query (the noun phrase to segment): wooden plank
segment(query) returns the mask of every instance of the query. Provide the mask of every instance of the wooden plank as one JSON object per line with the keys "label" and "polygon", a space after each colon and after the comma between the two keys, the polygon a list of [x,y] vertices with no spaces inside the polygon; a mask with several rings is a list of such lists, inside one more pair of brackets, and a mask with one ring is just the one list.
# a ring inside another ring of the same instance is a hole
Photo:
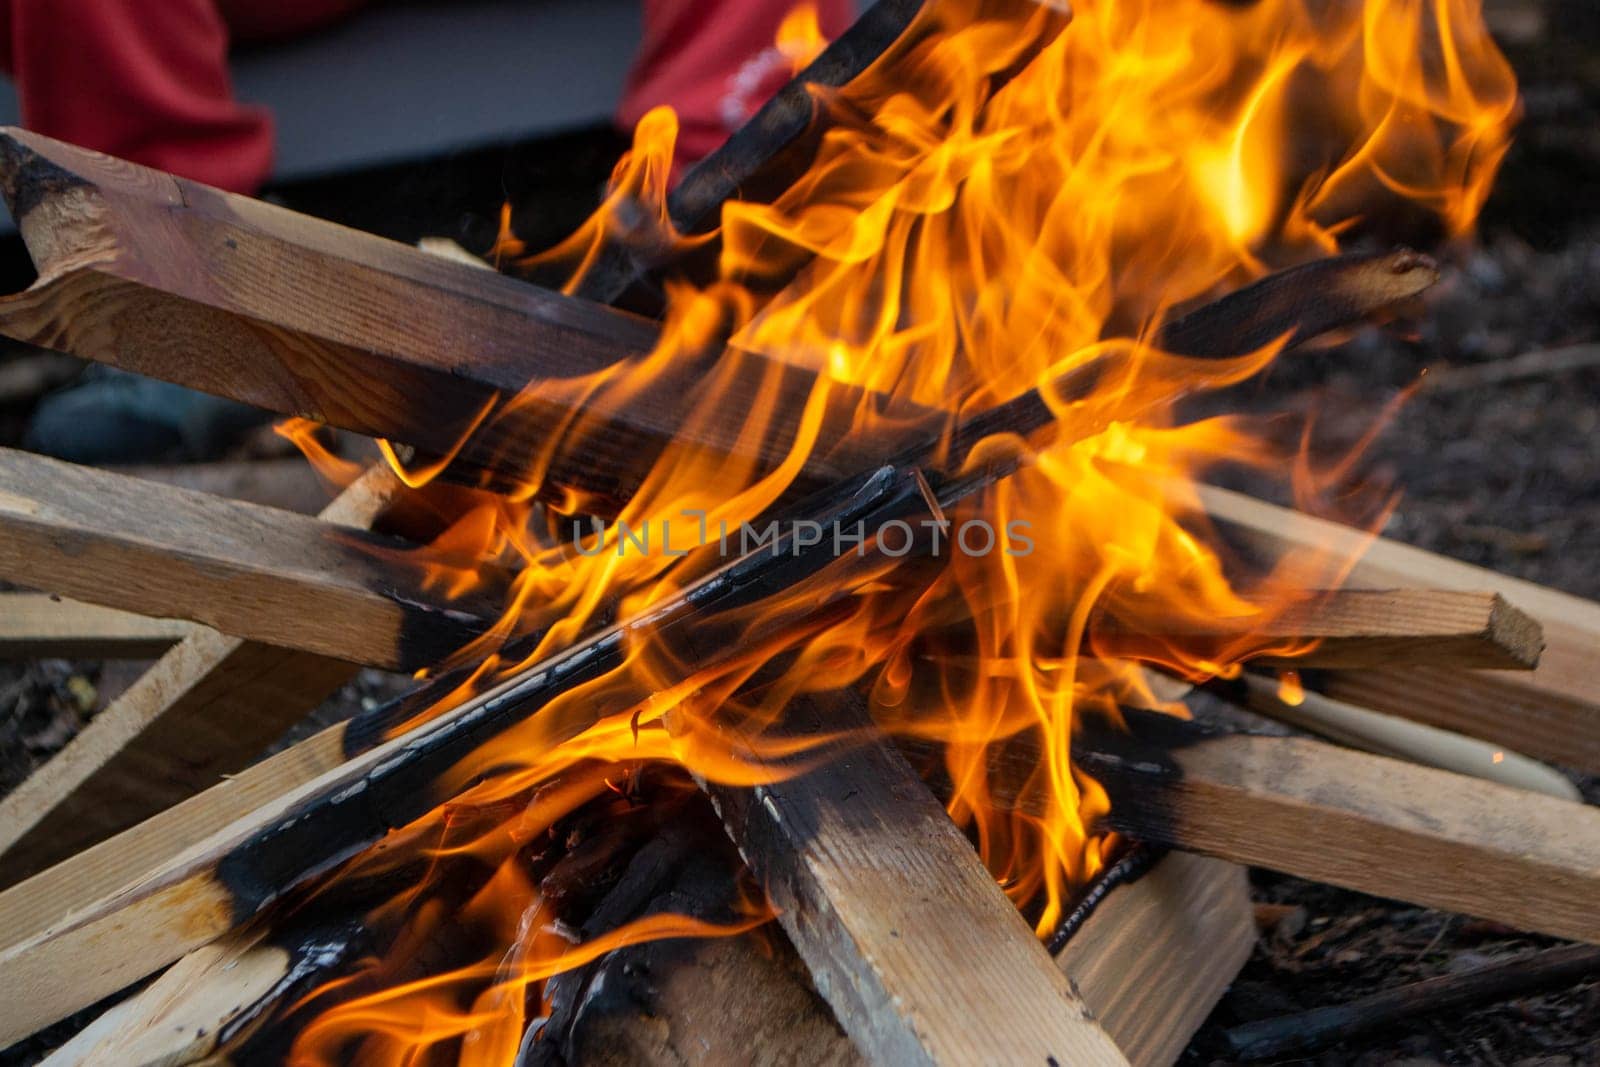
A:
{"label": "wooden plank", "polygon": [[[0,178],[41,277],[29,291],[0,301],[0,333],[287,414],[297,414],[457,460],[456,473],[532,480],[548,494],[573,486],[591,493],[595,510],[628,497],[669,440],[679,440],[767,471],[789,456],[817,380],[816,370],[744,351],[681,352],[652,364],[647,384],[624,372],[656,348],[657,328],[649,322],[390,242],[12,129],[0,134]],[[1334,259],[1271,278],[1229,298],[1235,307],[1255,307],[1250,327],[1286,335],[1302,321],[1278,322],[1289,309],[1319,330],[1358,319],[1428,287],[1437,275],[1431,263],[1407,254]],[[797,478],[808,487],[836,483],[907,449],[938,441],[950,416],[832,383],[818,435],[828,445],[808,452]],[[1235,354],[1239,345],[1222,334],[1233,317],[1203,308],[1173,327],[1182,352]],[[1124,359],[1075,369],[1056,389],[1059,401],[1129,369]],[[864,404],[879,415],[877,434],[849,432]],[[768,412],[761,433],[745,425],[750,410]],[[630,379],[605,389],[600,378]]]}
{"label": "wooden plank", "polygon": [[[1210,733],[1169,716],[1126,710],[1129,733],[1090,726],[1074,742],[1074,757],[1110,794],[1109,828],[1146,840],[1429,907],[1455,911],[1558,937],[1600,943],[1600,914],[1592,905],[1600,895],[1600,809],[1305,739]],[[1011,754],[1024,774],[1031,772],[1027,757]]]}
{"label": "wooden plank", "polygon": [[[455,456],[462,469],[515,477],[538,467],[534,479],[550,493],[568,485],[616,498],[626,497],[668,441],[681,438],[770,468],[783,461],[798,430],[815,374],[744,353],[718,364],[720,400],[738,419],[690,418],[690,397],[721,352],[683,353],[642,388],[597,389],[595,375],[649,355],[657,345],[658,326],[648,321],[375,237],[17,130],[0,131],[0,180],[40,275],[32,289],[0,302],[0,333],[262,407],[413,446],[426,455]],[[830,482],[873,465],[859,453],[813,455],[806,476]],[[743,414],[757,408],[772,412],[767,434],[747,432]],[[860,399],[841,387],[835,398],[840,430]]]}
{"label": "wooden plank", "polygon": [[[249,642],[197,627],[97,716],[59,753],[0,801],[0,886],[11,885],[216,783],[221,776],[237,771],[353,676],[358,668],[346,661]],[[372,468],[323,509],[323,522],[363,528],[376,520],[404,488],[386,468]]]}
{"label": "wooden plank", "polygon": [[87,604],[50,594],[0,593],[0,658],[145,659],[157,657],[196,629],[193,624],[179,620],[147,618],[138,614]]}
{"label": "wooden plank", "polygon": [[1600,647],[1600,605],[1465,563],[1215,487],[1201,487],[1201,501],[1214,522],[1268,560],[1282,559],[1288,552],[1320,553],[1321,564],[1310,563],[1294,578],[1312,587],[1331,584],[1340,569],[1357,560],[1347,582],[1354,588],[1386,588],[1398,585],[1495,591],[1542,624],[1546,645],[1537,669],[1531,672],[1473,671],[1428,667],[1336,673],[1319,680],[1327,695],[1346,702],[1479,737],[1538,758],[1592,772],[1600,772],[1600,687],[1595,674],[1595,650]]}
{"label": "wooden plank", "polygon": [[[317,735],[49,870],[0,894],[0,966],[19,995],[0,1003],[0,1043],[20,1037],[142,977],[251,918],[278,898],[336,866],[443,801],[437,786],[468,755],[515,726],[520,744],[538,748],[569,740],[608,712],[650,699],[649,680],[616,675],[637,640],[661,641],[686,665],[712,669],[748,636],[747,606],[775,588],[798,595],[801,581],[836,562],[830,550],[790,544],[787,532],[774,548],[760,548],[715,570],[666,599],[529,666],[482,693],[394,737],[393,729],[454,691],[463,679],[445,674],[408,699]],[[823,526],[878,525],[884,517],[926,507],[914,477],[881,472],[861,482],[837,507],[814,513]],[[788,595],[766,623],[801,633],[819,611],[815,599]],[[606,678],[606,701],[560,701],[562,695]],[[841,590],[836,570],[830,570],[829,593]],[[507,658],[528,653],[512,645]]]}
{"label": "wooden plank", "polygon": [[1538,663],[1544,640],[1538,623],[1493,592],[1416,589],[1344,590],[1311,595],[1309,600],[1265,619],[1254,616],[1197,620],[1163,620],[1172,627],[1155,633],[1130,633],[1109,617],[1095,629],[1095,650],[1102,655],[1125,657],[1176,647],[1186,654],[1226,662],[1238,659],[1238,648],[1276,644],[1284,652],[1297,645],[1293,654],[1264,654],[1250,657],[1253,663],[1308,668],[1407,667],[1412,665],[1530,670]]}
{"label": "wooden plank", "polygon": [[842,728],[857,735],[818,754],[820,765],[796,777],[751,789],[712,787],[712,795],[734,840],[759,877],[820,992],[867,1060],[886,1063],[1122,1063],[1124,1058],[976,857],[976,853],[903,758],[884,743],[859,735],[870,726],[847,698],[828,697],[792,703],[785,716],[794,730],[818,737]]}
{"label": "wooden plank", "polygon": [[1112,890],[1054,958],[1098,1020],[1135,1067],[1163,1067],[1175,1063],[1246,962],[1257,939],[1245,869],[1212,858],[1173,852],[1158,860],[1149,872]]}
{"label": "wooden plank", "polygon": [[424,567],[410,543],[273,509],[143,481],[12,450],[0,451],[0,574],[106,606],[194,620],[236,637],[390,669],[412,670],[436,663],[484,629],[498,613],[492,593],[470,594],[449,605],[430,592]]}

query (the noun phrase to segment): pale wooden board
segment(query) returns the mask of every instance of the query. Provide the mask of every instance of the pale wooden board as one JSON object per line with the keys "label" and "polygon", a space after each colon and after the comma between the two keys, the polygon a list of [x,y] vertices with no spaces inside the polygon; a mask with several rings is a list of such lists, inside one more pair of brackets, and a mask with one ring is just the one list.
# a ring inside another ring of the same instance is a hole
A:
{"label": "pale wooden board", "polygon": [[1326,586],[1354,559],[1350,587],[1380,589],[1401,585],[1460,590],[1492,590],[1542,624],[1546,648],[1534,672],[1472,671],[1427,667],[1333,673],[1325,679],[1328,696],[1496,742],[1529,755],[1592,772],[1600,771],[1600,604],[1589,601],[1396,542],[1215,487],[1201,487],[1201,501],[1214,522],[1239,535],[1266,558],[1278,558],[1291,550],[1321,549],[1323,562],[1304,567],[1295,579],[1309,587]]}
{"label": "pale wooden board", "polygon": [[[1600,809],[1473,778],[1354,751],[1309,739],[1234,735],[1200,736],[1160,725],[1153,736],[1169,739],[1170,750],[1140,742],[1109,742],[1073,750],[1084,770],[1104,785],[1112,802],[1107,825],[1134,837],[1428,907],[1458,912],[1553,936],[1600,943]],[[1151,729],[1147,712],[1134,737]]]}
{"label": "pale wooden board", "polygon": [[234,636],[390,669],[414,669],[438,662],[498,616],[498,598],[491,590],[446,602],[431,590],[423,560],[408,542],[333,525],[313,518],[69,464],[13,450],[0,450],[0,575],[110,607],[198,621]]}
{"label": "pale wooden board", "polygon": [[[1121,1063],[1126,1061],[982,865],[972,848],[903,757],[879,739],[833,746],[819,766],[797,777],[750,789],[715,787],[711,793],[735,842],[762,880],[781,922],[842,1025],[868,1061],[887,1063]],[[793,703],[785,716],[803,730],[864,729],[865,721],[846,698]]]}
{"label": "pale wooden board", "polygon": [[154,619],[133,613],[75,601],[56,595],[32,593],[0,593],[0,658],[145,659],[159,656],[195,630],[193,624],[180,620]]}
{"label": "pale wooden board", "polygon": [[1257,938],[1245,868],[1219,860],[1173,851],[1134,881],[1114,888],[1055,957],[1098,1020],[1135,1067],[1164,1067],[1174,1063],[1247,961]]}

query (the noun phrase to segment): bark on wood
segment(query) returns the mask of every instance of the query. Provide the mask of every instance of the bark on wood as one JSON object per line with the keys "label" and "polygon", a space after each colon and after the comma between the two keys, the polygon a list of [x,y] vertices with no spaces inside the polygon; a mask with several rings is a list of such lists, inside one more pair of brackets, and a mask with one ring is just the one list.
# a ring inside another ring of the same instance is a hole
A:
{"label": "bark on wood", "polygon": [[193,624],[178,620],[148,618],[137,614],[74,601],[50,594],[0,593],[0,658],[143,659],[158,657],[194,630]]}
{"label": "bark on wood", "polygon": [[[766,887],[780,920],[846,1032],[869,1061],[889,1063],[1122,1063],[1124,1059],[979,861],[973,849],[905,760],[883,742],[862,738],[829,747],[816,769],[787,780],[749,789],[714,787],[711,793],[733,838]],[[871,728],[849,697],[823,697],[792,704],[786,715],[795,730],[812,736]]]}
{"label": "bark on wood", "polygon": [[1581,793],[1566,774],[1518,753],[1450,731],[1335,701],[1315,691],[1304,690],[1293,703],[1280,698],[1278,681],[1247,673],[1236,682],[1215,687],[1219,692],[1262,715],[1348,746],[1538,792],[1560,799],[1582,801]]}
{"label": "bark on wood", "polygon": [[1353,559],[1358,560],[1346,583],[1353,588],[1387,588],[1400,585],[1462,590],[1494,590],[1542,625],[1546,645],[1537,669],[1530,673],[1421,667],[1331,673],[1320,682],[1324,693],[1335,699],[1492,741],[1537,758],[1600,773],[1600,687],[1594,671],[1595,649],[1600,646],[1600,605],[1396,542],[1220,489],[1204,487],[1200,499],[1214,523],[1269,561],[1280,559],[1292,551],[1317,555],[1295,579],[1312,588],[1326,584]]}
{"label": "bark on wood", "polygon": [[422,566],[408,543],[280,511],[155,484],[6,449],[0,455],[0,574],[110,607],[194,620],[234,636],[375,666],[408,671],[436,663],[488,626],[498,612],[493,594],[471,595],[446,605],[429,592]]}

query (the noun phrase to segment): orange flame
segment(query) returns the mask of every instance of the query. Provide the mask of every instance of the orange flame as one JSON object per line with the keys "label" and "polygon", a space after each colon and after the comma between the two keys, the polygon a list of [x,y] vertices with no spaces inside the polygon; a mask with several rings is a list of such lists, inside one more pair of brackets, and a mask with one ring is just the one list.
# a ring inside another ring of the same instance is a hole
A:
{"label": "orange flame", "polygon": [[[550,456],[528,456],[520,489],[458,529],[474,557],[517,566],[503,626],[458,657],[481,665],[433,715],[594,628],[600,618],[644,612],[719,561],[717,531],[759,521],[790,488],[805,458],[839,442],[822,439],[823,413],[843,385],[872,391],[848,424],[851,439],[878,441],[911,408],[970,414],[1042,385],[1057,426],[1047,443],[991,438],[953,461],[975,469],[997,452],[1023,452],[1019,473],[948,514],[947,563],[916,589],[884,573],[815,625],[779,626],[771,603],[748,613],[752,637],[730,660],[697,671],[646,639],[614,673],[564,697],[459,766],[443,787],[480,807],[537,790],[533,823],[540,827],[619,789],[634,767],[670,764],[715,781],[749,784],[776,773],[763,761],[797,756],[818,739],[759,738],[797,692],[870,682],[875,717],[886,730],[943,743],[951,816],[971,833],[992,873],[1050,931],[1076,888],[1101,867],[1108,843],[1094,828],[1109,799],[1069,758],[1074,721],[1087,709],[1153,701],[1139,663],[1096,654],[1096,628],[1113,621],[1122,632],[1184,632],[1217,617],[1270,619],[1299,601],[1304,559],[1269,574],[1243,574],[1209,542],[1191,478],[1221,462],[1281,471],[1291,464],[1235,419],[1182,424],[1174,404],[1185,392],[1231,386],[1268,366],[1280,345],[1217,362],[1180,358],[1152,347],[1153,326],[1171,311],[1290,263],[1330,253],[1342,239],[1401,211],[1433,219],[1442,237],[1468,233],[1505,151],[1518,104],[1513,76],[1485,30],[1476,0],[1257,0],[1078,0],[1074,22],[999,90],[994,88],[1047,23],[1041,13],[968,0],[932,4],[941,29],[820,102],[833,121],[811,169],[771,205],[732,202],[723,209],[717,277],[703,285],[667,278],[667,311],[657,351],[587,378],[532,383],[520,403],[560,398],[571,411],[600,400],[615,405],[727,342],[729,352],[682,397],[686,428],[609,526],[573,541],[558,529],[593,503],[572,492],[561,507],[533,508]],[[507,918],[501,954],[445,976],[385,987],[323,1014],[301,1039],[326,1051],[364,1029],[397,1061],[447,1035],[483,1034],[483,1047],[503,1054],[526,1021],[516,1006],[529,985],[627,939],[707,932],[684,919],[632,927],[580,948]],[[644,117],[599,212],[563,244],[531,259],[505,230],[497,256],[547,271],[559,266],[573,289],[610,241],[681,252],[665,207],[676,118],[660,110]],[[734,394],[750,355],[818,372],[817,386],[772,468],[698,447],[695,429],[740,403],[749,443],[775,434],[776,381]],[[1041,764],[1024,787],[1044,803],[1004,804],[995,797],[987,760],[995,747],[1025,735],[1037,741]],[[1272,643],[1246,634],[1217,659],[1165,647],[1142,657],[1191,678],[1228,674]],[[1056,395],[1047,383],[1096,359],[1116,367],[1087,398]],[[813,20],[797,12],[779,44],[798,66],[820,47]],[[496,883],[494,906],[511,918],[540,908],[536,887]],[[533,655],[512,663],[497,652],[511,633],[541,633]],[[545,721],[591,722],[575,740],[551,748]],[[576,447],[599,427],[575,413],[561,447]],[[759,741],[744,755],[729,749],[728,720]],[[469,847],[515,834],[497,822]],[[989,547],[954,542],[986,526]],[[805,259],[795,284],[774,284]],[[664,530],[646,549],[637,531]]]}

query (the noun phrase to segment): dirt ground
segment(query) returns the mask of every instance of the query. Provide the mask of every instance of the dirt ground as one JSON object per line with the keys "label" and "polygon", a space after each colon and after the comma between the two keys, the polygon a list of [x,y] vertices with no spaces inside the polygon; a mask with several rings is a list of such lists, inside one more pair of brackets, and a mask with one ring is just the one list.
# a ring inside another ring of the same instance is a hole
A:
{"label": "dirt ground", "polygon": [[[1533,42],[1514,54],[1524,81],[1527,117],[1474,249],[1455,251],[1412,334],[1371,331],[1336,349],[1297,356],[1228,401],[1242,410],[1317,412],[1317,450],[1324,456],[1340,455],[1366,431],[1385,405],[1429,368],[1428,382],[1403,405],[1358,470],[1357,479],[1398,484],[1405,494],[1385,533],[1417,545],[1587,597],[1600,598],[1600,361],[1591,351],[1587,365],[1475,384],[1457,372],[1553,349],[1600,343],[1600,80],[1589,60]],[[1184,1057],[1187,1064],[1227,1064],[1221,1033],[1230,1025],[1342,1001],[1423,977],[1457,972],[1552,942],[1479,921],[1385,901],[1263,872],[1254,873],[1256,900],[1288,906],[1284,917],[1264,932],[1253,958]],[[501,197],[544,207],[532,215],[553,237],[597,190],[617,144],[609,131],[590,131],[552,143],[492,148],[418,166],[394,168],[280,190],[291,205],[405,240],[445,233],[476,249],[488,246]],[[1600,983],[1589,981],[1555,992],[1456,1013],[1419,1016],[1297,1062],[1325,1064],[1481,1064],[1538,1067],[1600,1063]],[[51,662],[0,665],[0,794],[62,746],[134,674],[127,665]],[[321,714],[326,721],[391,695],[396,681],[367,671]],[[0,247],[0,279],[12,290],[27,278],[18,248]],[[13,444],[27,410],[14,405],[0,410],[0,443]]]}

